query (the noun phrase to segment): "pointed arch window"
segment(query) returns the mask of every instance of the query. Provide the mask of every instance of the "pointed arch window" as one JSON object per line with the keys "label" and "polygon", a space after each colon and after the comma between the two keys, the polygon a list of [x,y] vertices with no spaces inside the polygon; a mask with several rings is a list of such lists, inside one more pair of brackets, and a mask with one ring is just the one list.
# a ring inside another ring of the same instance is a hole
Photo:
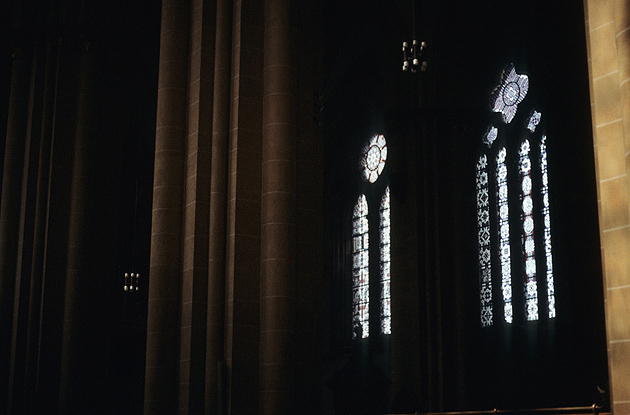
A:
{"label": "pointed arch window", "polygon": [[[359,163],[362,178],[365,183],[366,191],[360,195],[353,208],[352,231],[352,322],[353,336],[367,338],[371,335],[370,323],[379,324],[376,333],[384,335],[391,334],[391,296],[390,291],[391,257],[390,191],[387,185],[378,198],[374,198],[374,194],[378,194],[383,185],[376,185],[384,170],[387,157],[387,144],[384,135],[374,135],[363,147]],[[374,247],[370,247],[370,233],[378,243]],[[372,269],[378,270],[378,274],[370,275]],[[369,212],[378,211],[378,218]],[[374,266],[369,265],[373,262]]]}
{"label": "pointed arch window", "polygon": [[[484,145],[476,167],[477,214],[480,299],[480,320],[483,327],[492,326],[496,321],[495,309],[503,310],[501,320],[508,324],[512,324],[517,313],[529,322],[539,320],[541,306],[546,309],[545,315],[550,319],[556,317],[552,251],[546,137],[538,127],[543,117],[540,112],[533,110],[526,117],[518,118],[519,106],[528,105],[526,98],[530,85],[528,76],[517,73],[514,65],[510,64],[502,71],[499,84],[491,93],[490,110],[500,115],[499,122],[490,126],[482,139]],[[522,311],[513,309],[514,295],[520,295],[518,303],[524,304]],[[493,281],[500,281],[501,295],[494,295],[493,290]],[[538,260],[537,255],[542,252],[539,247],[544,247],[545,261]],[[488,203],[494,191],[496,204]],[[541,282],[536,275],[547,275]],[[541,304],[540,293],[547,293]]]}

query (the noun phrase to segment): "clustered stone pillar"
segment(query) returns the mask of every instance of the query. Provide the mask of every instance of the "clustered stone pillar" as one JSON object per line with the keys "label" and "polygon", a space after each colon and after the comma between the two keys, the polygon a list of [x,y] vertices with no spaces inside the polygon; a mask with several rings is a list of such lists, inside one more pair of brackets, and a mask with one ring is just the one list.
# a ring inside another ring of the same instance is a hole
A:
{"label": "clustered stone pillar", "polygon": [[[30,81],[30,59],[21,53],[15,52],[12,69],[12,79],[10,92],[2,191],[2,196],[0,208],[0,383],[0,391],[8,391],[8,385],[11,349],[15,280],[17,267],[17,260],[21,199],[23,166],[28,108],[28,92]],[[7,407],[7,396],[3,392],[0,398],[0,411]]]}
{"label": "clustered stone pillar", "polygon": [[225,293],[225,339],[224,346],[226,373],[226,409],[232,414],[247,414],[257,412],[259,383],[258,377],[259,345],[260,277],[260,223],[262,108],[261,94],[262,88],[262,2],[257,0],[235,0],[233,5],[230,126],[228,154],[228,174]]}
{"label": "clustered stone pillar", "polygon": [[[300,357],[301,379],[309,391],[300,394],[314,401],[320,398],[311,372],[316,369],[311,358],[320,350],[313,344],[316,282],[317,278],[316,252],[303,252],[304,275],[311,278],[302,285],[307,303],[299,308],[308,327],[297,327],[296,304],[298,245],[298,205],[301,200],[304,228],[300,243],[305,251],[320,247],[312,240],[320,213],[316,208],[314,178],[317,174],[316,135],[312,128],[312,85],[305,86],[298,106],[298,66],[293,51],[297,31],[293,29],[296,7],[290,1],[220,0],[212,4],[198,0],[166,0],[163,4],[154,181],[153,220],[149,298],[145,395],[145,414],[188,413],[224,414],[293,413],[296,406],[296,338],[303,346]],[[303,123],[303,170],[298,170],[298,122]],[[298,196],[298,176],[305,189],[302,200]]]}
{"label": "clustered stone pillar", "polygon": [[47,41],[46,51],[42,105],[42,118],[41,123],[39,155],[35,202],[33,248],[28,316],[29,316],[26,345],[25,382],[25,391],[24,400],[29,411],[34,411],[37,390],[39,351],[39,332],[41,321],[40,311],[42,304],[44,273],[44,262],[48,189],[51,148],[51,140],[53,124],[53,113],[55,94],[57,51],[52,41]]}
{"label": "clustered stone pillar", "polygon": [[179,409],[180,413],[203,413],[204,407],[205,380],[207,294],[208,284],[209,224],[209,210],[211,119],[213,95],[213,75],[215,20],[216,7],[213,3],[200,0],[191,0],[191,14],[196,17],[191,19],[189,43],[188,94],[188,119],[186,141],[185,195],[182,264],[182,282],[180,326]]}
{"label": "clustered stone pillar", "polygon": [[110,259],[108,247],[99,247],[97,255],[94,249],[104,225],[90,222],[90,211],[108,225],[108,216],[90,201],[96,188],[103,195],[107,190],[92,181],[97,175],[108,176],[93,164],[98,145],[95,132],[97,61],[84,43],[71,36],[67,45],[57,38],[36,39],[32,43],[28,60],[16,55],[13,78],[15,103],[23,110],[12,109],[10,114],[5,180],[12,177],[2,196],[3,229],[1,238],[11,237],[2,250],[2,295],[13,294],[9,300],[2,299],[2,305],[11,308],[9,313],[2,312],[2,324],[8,324],[9,333],[4,336],[8,369],[2,376],[2,409],[9,414],[31,413],[44,410],[61,413],[72,413],[102,404],[102,390],[93,373],[101,373],[104,364],[102,344],[109,332],[102,319],[111,298],[103,287],[108,279],[100,277],[110,275],[101,262]]}
{"label": "clustered stone pillar", "polygon": [[148,305],[145,399],[145,414],[177,414],[178,396],[180,290],[182,215],[182,206],[184,187],[184,148],[186,129],[188,64],[189,0],[164,0],[162,4],[162,22],[160,46],[154,176],[149,294]]}
{"label": "clustered stone pillar", "polygon": [[630,0],[617,0],[605,2],[593,0],[584,0],[586,18],[586,29],[589,57],[589,69],[598,195],[600,200],[599,209],[600,235],[604,276],[611,404],[612,412],[616,414],[628,413],[630,408],[630,315],[628,305],[630,301],[630,205]]}
{"label": "clustered stone pillar", "polygon": [[[62,368],[60,383],[61,413],[71,413],[86,409],[87,402],[93,402],[96,397],[88,395],[93,391],[84,389],[90,376],[87,372],[95,352],[90,345],[96,346],[88,333],[90,325],[94,324],[90,306],[96,299],[89,294],[93,292],[90,270],[89,235],[86,231],[89,218],[91,194],[95,187],[91,181],[89,166],[93,163],[92,144],[95,140],[93,123],[94,111],[95,57],[91,52],[84,50],[80,59],[79,81],[77,95],[77,110],[76,123],[69,218],[69,226],[63,333]],[[92,349],[92,354],[83,352]]]}
{"label": "clustered stone pillar", "polygon": [[223,363],[224,321],[226,233],[227,162],[228,158],[228,142],[230,121],[229,112],[230,105],[231,45],[232,0],[218,0],[216,14],[216,38],[214,72],[214,85],[210,174],[210,202],[208,288],[206,335],[206,349],[205,410],[207,414],[221,414],[224,402],[223,390],[222,367]]}
{"label": "clustered stone pillar", "polygon": [[[419,187],[415,180],[409,180],[404,198],[391,197],[391,232],[398,237],[391,239],[391,250],[398,260],[391,262],[391,274],[397,276],[391,280],[391,311],[392,315],[391,352],[392,397],[402,394],[415,394],[422,389],[421,379],[426,370],[420,363],[424,345],[421,339],[420,308],[419,304],[424,304],[426,300],[420,298],[419,276],[425,273],[418,268],[425,262],[425,258],[419,258],[418,254],[424,246],[418,224],[419,213],[417,192]],[[393,163],[390,167],[391,177],[399,177],[409,170],[410,177],[426,176],[420,172],[422,168],[426,168],[426,163],[417,163],[415,158],[409,156],[420,153],[417,147],[422,144],[414,140],[408,140],[409,147],[397,147],[395,142],[388,143],[390,161],[397,160],[400,164]],[[414,407],[403,409],[412,412],[420,408]]]}
{"label": "clustered stone pillar", "polygon": [[296,270],[296,209],[297,205],[296,188],[297,119],[296,108],[296,67],[293,54],[292,6],[290,0],[266,0],[265,5],[263,116],[261,261],[261,281],[260,390],[261,414],[289,414],[295,412],[295,351],[294,330],[297,275]]}

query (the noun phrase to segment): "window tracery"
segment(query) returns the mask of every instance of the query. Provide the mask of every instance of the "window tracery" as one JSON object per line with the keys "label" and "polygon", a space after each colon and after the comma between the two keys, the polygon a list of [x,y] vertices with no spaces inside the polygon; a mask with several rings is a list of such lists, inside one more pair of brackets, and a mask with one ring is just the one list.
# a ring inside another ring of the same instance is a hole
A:
{"label": "window tracery", "polygon": [[[353,336],[357,337],[360,332],[360,338],[366,338],[370,336],[370,320],[375,324],[380,324],[376,331],[383,335],[391,334],[391,295],[390,291],[391,271],[391,235],[390,212],[390,189],[387,185],[380,199],[375,199],[371,191],[360,195],[353,209],[352,236],[352,319]],[[387,158],[387,144],[384,135],[374,135],[363,147],[360,162],[361,174],[368,187],[372,186],[383,172]],[[368,212],[370,204],[377,205],[380,219],[378,223],[372,220]],[[378,274],[370,276],[370,261],[378,262]],[[379,241],[378,250],[372,250],[369,243],[370,235]],[[375,311],[376,315],[371,317],[370,310]],[[375,258],[370,258],[370,250]],[[374,298],[370,299],[370,291]],[[370,286],[371,280],[374,287]]]}
{"label": "window tracery", "polygon": [[387,159],[387,147],[385,139],[383,135],[375,135],[367,142],[363,149],[362,156],[360,163],[364,180],[370,183],[374,183],[382,173]]}
{"label": "window tracery", "polygon": [[[495,278],[500,281],[504,321],[509,324],[514,321],[515,313],[513,307],[514,295],[512,287],[514,281],[523,281],[524,318],[529,322],[540,319],[538,293],[545,289],[538,285],[546,283],[547,301],[547,319],[556,318],[556,312],[550,217],[546,136],[537,131],[543,114],[533,109],[527,118],[521,117],[523,123],[519,125],[510,124],[516,116],[519,104],[523,102],[529,89],[529,79],[527,75],[517,74],[514,65],[510,64],[502,71],[500,83],[492,92],[490,110],[499,113],[505,125],[500,127],[490,126],[482,138],[484,149],[478,159],[476,169],[477,217],[481,322],[482,327],[489,327],[494,323],[493,269],[499,274]],[[517,221],[517,205],[520,212],[520,243],[522,250],[521,257],[511,257],[511,235],[510,224]],[[496,189],[496,213],[492,213],[492,207],[487,204],[491,189]],[[536,261],[536,246],[544,246],[545,261]],[[513,148],[514,136],[524,137],[517,148]],[[536,280],[538,272],[547,274],[545,282]],[[531,142],[541,136],[538,149],[532,147]],[[492,148],[501,134],[502,147]],[[495,162],[493,175],[488,174],[491,162]],[[492,265],[492,256],[498,254],[497,265]],[[509,171],[512,164],[519,168],[513,174]],[[492,216],[496,214],[496,222],[489,221]],[[534,175],[533,169],[539,169]],[[488,156],[497,155],[492,159]]]}
{"label": "window tracery", "polygon": [[525,97],[529,88],[529,80],[527,76],[517,74],[513,64],[509,64],[503,71],[501,78],[501,84],[492,92],[492,111],[501,113],[504,121],[507,125],[511,122],[517,111],[518,105]]}

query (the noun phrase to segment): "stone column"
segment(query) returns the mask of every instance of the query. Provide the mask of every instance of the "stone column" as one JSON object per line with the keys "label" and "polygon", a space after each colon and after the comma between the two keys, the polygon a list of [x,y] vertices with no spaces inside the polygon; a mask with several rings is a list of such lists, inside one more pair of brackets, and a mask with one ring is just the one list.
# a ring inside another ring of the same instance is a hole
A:
{"label": "stone column", "polygon": [[26,136],[26,130],[28,111],[28,95],[30,80],[30,59],[18,51],[14,53],[8,115],[2,193],[0,204],[0,410],[4,411],[7,407],[9,369],[10,363],[15,281],[19,230],[20,205]]}
{"label": "stone column", "polygon": [[200,0],[191,0],[191,16],[188,76],[188,115],[186,157],[186,177],[183,238],[181,315],[180,324],[180,356],[179,409],[180,413],[200,414],[204,412],[205,377],[207,296],[208,284],[209,224],[210,152],[213,92],[212,92],[214,61],[215,16],[216,10],[214,2],[204,2]]}
{"label": "stone column", "polygon": [[233,0],[230,130],[228,153],[228,182],[226,246],[225,325],[226,411],[233,415],[258,413],[258,406],[260,279],[260,209],[262,124],[262,19],[263,11],[262,2],[257,0]]}
{"label": "stone column", "polygon": [[98,334],[94,326],[98,320],[95,319],[93,305],[98,299],[91,296],[102,294],[93,288],[97,283],[94,270],[89,267],[93,260],[91,236],[96,230],[90,230],[89,218],[91,215],[94,186],[91,168],[94,162],[95,125],[94,120],[96,109],[95,85],[97,81],[96,70],[98,64],[95,54],[84,44],[81,51],[77,97],[76,127],[74,133],[74,155],[72,163],[72,173],[67,254],[67,269],[66,274],[60,386],[60,412],[69,414],[87,410],[92,402],[99,402],[96,389],[90,387],[88,380],[96,371],[94,365],[96,358],[91,346],[96,347],[98,344],[95,338]]}
{"label": "stone column", "polygon": [[[416,156],[421,151],[416,147],[421,145],[417,140],[412,139],[413,135],[423,136],[417,128],[410,131],[400,131],[400,134],[409,134],[401,142],[406,144],[398,145],[393,139],[388,142],[388,156],[390,164],[392,194],[391,199],[391,226],[392,234],[397,236],[391,240],[391,256],[397,259],[391,262],[391,311],[392,315],[391,352],[392,400],[400,396],[410,396],[419,401],[424,373],[421,361],[425,347],[421,341],[420,305],[426,302],[420,296],[419,275],[426,274],[418,266],[425,261],[418,258],[418,253],[423,251],[424,234],[419,231],[419,219],[423,209],[417,205],[423,201],[418,195],[419,186],[416,180],[407,180],[406,177],[427,177],[419,171],[426,164],[417,162]],[[410,412],[420,411],[419,407],[403,409]]]}
{"label": "stone column", "polygon": [[232,7],[232,0],[217,0],[216,33],[212,130],[210,189],[209,258],[206,346],[205,410],[206,414],[221,414],[225,400],[223,395],[222,372],[219,368],[223,363],[224,356],[223,349],[224,334],[225,290],[226,218],[228,141],[230,120],[230,99]]}
{"label": "stone column", "polygon": [[39,151],[39,137],[41,118],[41,99],[43,88],[43,74],[45,55],[41,57],[41,46],[35,45],[33,53],[26,134],[24,138],[25,143],[24,164],[21,182],[22,186],[20,206],[19,229],[15,285],[10,380],[9,397],[9,413],[18,413],[23,412],[24,399],[26,348],[29,301],[29,294],[31,282],[31,263],[33,244],[33,231],[35,196]]}
{"label": "stone column", "polygon": [[297,77],[292,43],[295,37],[292,28],[292,6],[290,0],[266,0],[265,5],[263,123],[261,219],[261,279],[260,410],[260,414],[289,414],[295,411],[295,347],[294,334],[295,326],[296,278],[296,163],[297,141],[296,125],[297,121],[296,106]]}
{"label": "stone column", "polygon": [[180,291],[182,207],[183,196],[184,148],[186,129],[186,114],[188,66],[188,40],[190,15],[188,0],[163,0],[162,7],[155,156],[148,308],[145,394],[144,413],[148,415],[177,413],[178,394]]}
{"label": "stone column", "polygon": [[34,224],[33,251],[31,269],[32,276],[30,285],[28,330],[26,348],[25,385],[25,391],[26,413],[34,412],[37,395],[37,380],[39,353],[39,343],[44,275],[47,204],[49,173],[51,158],[52,133],[56,75],[56,49],[51,40],[46,47],[46,59],[44,73],[43,97],[39,155]]}
{"label": "stone column", "polygon": [[[604,249],[608,262],[604,268],[606,272],[607,299],[608,345],[610,368],[612,411],[617,414],[630,413],[630,258],[630,170],[630,0],[613,0],[614,29],[617,57],[618,77],[623,135],[625,175],[626,197],[626,215],[620,216],[625,219],[620,229],[612,228],[605,229],[607,244]],[[619,201],[611,198],[605,205],[612,207]],[[606,161],[600,159],[599,168],[605,168]],[[616,263],[616,267],[609,270],[610,262]]]}
{"label": "stone column", "polygon": [[294,398],[297,408],[296,412],[305,415],[321,414],[322,410],[322,370],[321,351],[323,347],[323,338],[320,321],[321,295],[323,283],[322,260],[323,239],[322,234],[322,206],[323,184],[322,164],[323,150],[321,143],[322,129],[315,121],[314,98],[322,91],[321,42],[320,24],[322,20],[319,2],[308,0],[293,2],[298,12],[292,12],[294,22],[298,22],[293,39],[299,39],[300,49],[310,53],[295,53],[294,60],[298,69],[296,73],[297,81],[296,110],[297,114],[296,191],[296,251],[295,255],[296,269],[294,276],[296,287],[294,338],[295,356],[295,380],[296,388]]}
{"label": "stone column", "polygon": [[39,346],[37,382],[38,408],[57,408],[59,404],[61,368],[62,341],[59,328],[63,327],[65,281],[67,269],[68,250],[69,216],[71,195],[73,148],[76,131],[76,101],[79,60],[72,43],[59,38],[56,45],[55,76],[50,131],[50,163],[48,173],[46,195],[45,229],[43,263],[44,272],[43,276],[39,333]]}
{"label": "stone column", "polygon": [[630,305],[630,197],[630,0],[617,0],[605,2],[593,0],[585,0],[587,46],[589,57],[589,69],[597,183],[599,202],[599,215],[605,295],[611,404],[612,413],[623,414],[630,412]]}

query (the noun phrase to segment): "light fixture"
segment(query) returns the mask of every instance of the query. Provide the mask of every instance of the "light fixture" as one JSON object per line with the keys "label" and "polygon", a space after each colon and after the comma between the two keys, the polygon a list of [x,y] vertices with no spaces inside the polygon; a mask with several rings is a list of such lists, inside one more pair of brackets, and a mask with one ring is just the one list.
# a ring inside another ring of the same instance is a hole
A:
{"label": "light fixture", "polygon": [[422,60],[424,52],[426,48],[426,41],[418,42],[415,38],[412,42],[411,46],[409,46],[408,42],[404,41],[402,45],[403,57],[403,63],[402,70],[405,72],[409,71],[412,73],[416,73],[419,68],[422,72],[427,69],[428,63],[424,60]]}
{"label": "light fixture", "polygon": [[422,58],[427,46],[426,42],[417,40],[415,29],[415,0],[412,0],[412,19],[413,39],[410,46],[406,40],[402,44],[403,60],[402,71],[407,72],[416,73],[419,68],[422,71],[426,71],[428,63]]}
{"label": "light fixture", "polygon": [[139,273],[135,273],[131,272],[133,273],[126,273],[124,274],[125,280],[124,291],[127,292],[134,292],[139,290],[139,278],[140,274]]}

